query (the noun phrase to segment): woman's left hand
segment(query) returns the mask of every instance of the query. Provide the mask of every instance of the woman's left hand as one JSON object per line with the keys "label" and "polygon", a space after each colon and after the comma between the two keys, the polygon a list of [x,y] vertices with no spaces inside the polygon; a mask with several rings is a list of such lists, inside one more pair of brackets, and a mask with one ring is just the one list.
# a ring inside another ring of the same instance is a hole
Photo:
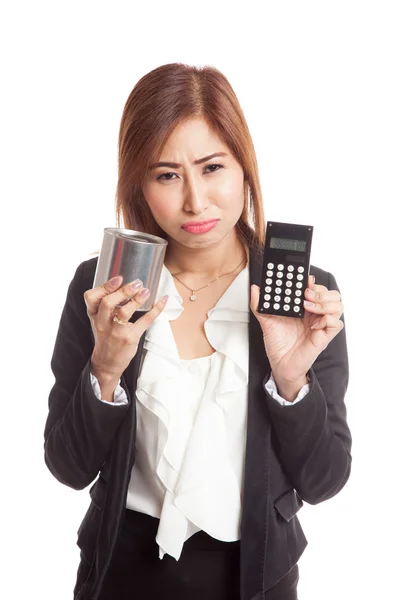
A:
{"label": "woman's left hand", "polygon": [[305,299],[314,303],[313,307],[304,303],[304,318],[286,317],[275,315],[266,315],[257,312],[260,290],[259,286],[255,285],[251,286],[250,308],[261,325],[266,353],[275,379],[288,384],[303,384],[307,373],[318,356],[344,327],[344,323],[339,319],[345,310],[338,290],[328,290],[324,285],[315,285],[313,276],[310,275],[308,279],[309,288],[305,292]]}

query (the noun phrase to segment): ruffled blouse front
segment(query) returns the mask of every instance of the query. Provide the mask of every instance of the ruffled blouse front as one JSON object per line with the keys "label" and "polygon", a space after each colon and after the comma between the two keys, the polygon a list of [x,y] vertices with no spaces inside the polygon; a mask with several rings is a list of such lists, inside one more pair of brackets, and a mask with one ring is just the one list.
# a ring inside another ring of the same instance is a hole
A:
{"label": "ruffled blouse front", "polygon": [[133,468],[127,496],[127,507],[160,518],[157,539],[160,559],[167,553],[179,560],[185,540],[199,530],[203,530],[213,537],[226,542],[240,539],[241,500],[246,437],[248,366],[249,278],[248,266],[241,271],[214,307],[208,312],[204,327],[208,341],[216,351],[210,356],[189,360],[181,360],[169,322],[179,317],[184,309],[172,276],[164,265],[156,297],[168,293],[169,297],[164,309],[146,332],[137,385],[137,427],[136,460]]}

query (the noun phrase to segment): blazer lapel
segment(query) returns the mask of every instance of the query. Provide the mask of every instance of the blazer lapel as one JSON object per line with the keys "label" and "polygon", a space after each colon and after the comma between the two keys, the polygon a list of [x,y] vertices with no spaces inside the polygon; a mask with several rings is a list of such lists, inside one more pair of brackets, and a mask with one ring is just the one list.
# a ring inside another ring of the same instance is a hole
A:
{"label": "blazer lapel", "polygon": [[[249,330],[249,371],[248,394],[248,411],[247,432],[241,527],[241,556],[240,573],[241,597],[255,599],[264,587],[263,579],[267,533],[269,490],[269,454],[271,430],[263,388],[263,380],[271,371],[264,345],[261,327],[250,309]],[[250,248],[250,284],[257,284],[260,288],[263,253]]]}

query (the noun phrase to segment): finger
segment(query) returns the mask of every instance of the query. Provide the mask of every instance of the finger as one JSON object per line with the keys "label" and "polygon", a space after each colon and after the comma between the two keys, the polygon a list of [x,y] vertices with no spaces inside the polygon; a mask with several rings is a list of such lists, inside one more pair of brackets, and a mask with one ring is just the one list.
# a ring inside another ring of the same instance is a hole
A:
{"label": "finger", "polygon": [[87,308],[87,312],[90,317],[97,313],[98,307],[103,297],[111,293],[117,289],[122,282],[122,276],[117,276],[112,278],[106,282],[102,285],[91,289],[86,290],[83,295]]}
{"label": "finger", "polygon": [[338,318],[343,314],[344,310],[344,306],[342,302],[326,302],[322,304],[318,303],[310,303],[309,301],[305,300],[303,304],[306,311],[310,312],[310,313],[323,315],[326,314],[332,315]]}
{"label": "finger", "polygon": [[250,295],[250,307],[255,316],[259,314],[257,310],[258,308],[258,304],[259,300],[260,290],[259,286],[258,286],[254,284],[252,286],[251,284]]}
{"label": "finger", "polygon": [[141,308],[148,299],[150,295],[150,290],[147,288],[142,288],[135,294],[128,299],[128,301],[125,301],[122,306],[120,304],[116,306],[113,314],[117,314],[121,320],[128,321],[138,308]]}
{"label": "finger", "polygon": [[[115,291],[100,298],[97,310],[97,325],[103,329],[108,326],[111,316],[114,316],[116,309],[118,308],[128,300],[137,294],[143,286],[142,282],[140,280],[136,280],[121,287]],[[92,304],[93,310],[95,310],[95,303]],[[132,313],[135,309],[135,308],[134,306]],[[99,290],[99,296],[101,293]]]}
{"label": "finger", "polygon": [[313,302],[317,302],[322,303],[326,301],[341,301],[341,297],[340,293],[336,290],[329,290],[324,286],[317,285],[310,288],[306,288],[305,293],[305,298]]}
{"label": "finger", "polygon": [[251,310],[256,318],[260,322],[261,326],[267,322],[278,322],[283,318],[279,315],[274,315],[263,313],[258,312],[258,307],[260,292],[260,288],[256,284],[252,284],[250,291],[250,306]]}
{"label": "finger", "polygon": [[156,319],[159,315],[164,309],[166,305],[168,299],[168,295],[167,295],[160,298],[150,311],[147,312],[134,323],[133,325],[135,333],[136,343],[138,344],[140,339],[143,334]]}
{"label": "finger", "polygon": [[261,313],[258,312],[258,308],[260,293],[260,288],[256,284],[252,284],[251,286],[250,293],[250,307],[253,313],[256,317],[257,319],[264,318],[274,317],[276,315],[268,315]]}
{"label": "finger", "polygon": [[334,300],[341,301],[341,293],[337,290],[328,290],[327,287],[320,284],[315,284],[315,277],[309,274],[308,281],[308,286],[305,291],[304,295],[306,299],[315,302],[321,302],[327,300]]}
{"label": "finger", "polygon": [[336,317],[332,315],[324,315],[319,319],[317,319],[311,327],[311,329],[316,330],[320,330],[327,335],[327,339],[331,340],[343,329],[344,325],[343,321]]}

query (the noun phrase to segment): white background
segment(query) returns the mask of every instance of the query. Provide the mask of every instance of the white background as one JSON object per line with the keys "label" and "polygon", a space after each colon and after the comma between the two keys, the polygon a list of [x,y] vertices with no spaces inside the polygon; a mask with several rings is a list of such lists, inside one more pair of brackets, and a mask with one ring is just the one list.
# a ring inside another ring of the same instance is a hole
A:
{"label": "white background", "polygon": [[78,492],[59,484],[48,471],[43,461],[43,436],[49,390],[53,384],[50,360],[67,288],[78,264],[101,246],[103,227],[115,226],[114,209],[118,126],[124,104],[137,79],[157,66],[171,62],[214,65],[228,77],[245,112],[257,152],[267,219],[314,225],[312,263],[335,274],[344,302],[351,380],[346,398],[349,422],[354,438],[352,475],[342,493],[317,507],[305,505],[298,514],[310,544],[300,561],[299,600],[352,600],[356,598],[394,598],[398,592],[398,495],[395,490],[399,471],[398,285],[399,231],[398,223],[400,138],[399,29],[398,3],[385,1],[287,2],[152,2],[147,3],[90,1],[12,2],[0,13],[1,75],[1,130],[2,356],[1,483],[2,591],[8,600],[35,597],[45,600],[71,600],[79,558],[75,535],[89,502],[88,489]]}

